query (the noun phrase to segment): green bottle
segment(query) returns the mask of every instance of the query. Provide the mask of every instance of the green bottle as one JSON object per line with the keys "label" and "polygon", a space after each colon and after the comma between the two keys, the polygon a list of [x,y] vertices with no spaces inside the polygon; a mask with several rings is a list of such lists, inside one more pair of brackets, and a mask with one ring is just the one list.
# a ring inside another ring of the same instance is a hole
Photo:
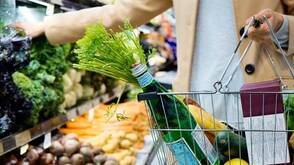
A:
{"label": "green bottle", "polygon": [[[203,165],[208,164],[218,164],[217,160],[211,163],[207,159],[204,153],[199,146],[194,140],[191,134],[193,129],[198,125],[189,112],[188,108],[184,102],[179,99],[174,95],[170,94],[164,94],[166,95],[161,95],[154,99],[148,100],[146,101],[155,124],[156,129],[164,129],[160,131],[160,132],[163,139],[166,143],[169,148],[173,153],[177,161],[182,165],[195,165],[199,164]],[[132,69],[132,73],[137,79],[144,92],[151,92],[164,93],[168,92],[165,88],[158,83],[149,72],[147,66],[143,64],[136,64]]]}

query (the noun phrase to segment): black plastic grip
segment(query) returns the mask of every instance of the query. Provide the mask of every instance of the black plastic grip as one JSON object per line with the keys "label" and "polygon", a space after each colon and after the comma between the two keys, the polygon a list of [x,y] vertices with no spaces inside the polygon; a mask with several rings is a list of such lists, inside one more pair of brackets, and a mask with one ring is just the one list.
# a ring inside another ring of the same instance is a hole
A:
{"label": "black plastic grip", "polygon": [[[256,28],[259,28],[262,23],[262,21],[256,19],[255,18],[252,26]],[[242,27],[239,32],[240,36],[242,36],[245,30],[245,27]],[[247,33],[244,37],[245,38],[249,37],[248,36]]]}

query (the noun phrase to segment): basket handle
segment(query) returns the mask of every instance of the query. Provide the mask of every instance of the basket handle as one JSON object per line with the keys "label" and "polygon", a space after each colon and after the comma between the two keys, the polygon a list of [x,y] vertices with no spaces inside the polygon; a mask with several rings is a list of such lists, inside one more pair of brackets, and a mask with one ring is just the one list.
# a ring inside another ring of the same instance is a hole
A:
{"label": "basket handle", "polygon": [[[254,16],[250,18],[250,20],[248,24],[246,24],[242,29],[241,27],[240,34],[241,36],[236,47],[235,47],[234,51],[230,57],[228,62],[218,81],[215,82],[214,85],[213,85],[216,91],[220,91],[222,88],[223,87],[222,82],[233,60],[233,59],[237,52],[243,40],[248,37],[247,35],[250,27],[253,26],[258,27],[260,23],[261,22],[257,22],[257,18],[256,20]],[[235,71],[239,65],[243,58],[242,57],[246,55],[247,52],[251,46],[252,43],[250,42],[246,47],[246,48],[242,54],[242,56],[238,62],[238,64],[235,68],[233,74],[231,75],[229,79],[232,79],[233,75]]]}
{"label": "basket handle", "polygon": [[[221,75],[220,79],[216,82],[214,84],[214,88],[218,91],[219,91],[224,87],[226,91],[228,90],[228,86],[230,83],[234,75],[243,59],[247,53],[251,46],[253,41],[251,40],[247,45],[240,58],[238,62],[234,68],[232,73],[227,80],[223,86],[222,82],[234,57],[243,39],[247,38],[247,34],[249,29],[251,26],[258,27],[259,27],[262,22],[258,20],[255,19],[255,17],[252,17],[249,23],[244,27],[240,30],[240,33],[244,32],[243,33],[238,43],[234,52],[230,58],[228,63],[227,64],[225,69]],[[280,43],[277,38],[275,34],[272,26],[268,20],[266,16],[263,16],[263,20],[268,26],[270,30],[270,33],[272,41],[277,46],[283,57],[284,61],[285,61],[290,73],[294,79],[294,71],[288,59],[287,59],[285,51],[282,48]],[[280,72],[277,71],[270,52],[267,48],[264,48],[275,73],[279,78],[283,85],[283,90],[286,86],[282,79]],[[250,66],[245,66],[248,67]]]}
{"label": "basket handle", "polygon": [[279,42],[277,37],[274,32],[273,28],[268,20],[269,19],[265,16],[263,16],[263,20],[265,21],[269,28],[274,44],[275,44],[279,47],[278,48],[282,55],[284,60],[286,63],[290,73],[291,73],[293,80],[294,78],[294,72],[293,68],[290,63],[286,56],[287,56],[285,52],[282,48],[280,42]]}

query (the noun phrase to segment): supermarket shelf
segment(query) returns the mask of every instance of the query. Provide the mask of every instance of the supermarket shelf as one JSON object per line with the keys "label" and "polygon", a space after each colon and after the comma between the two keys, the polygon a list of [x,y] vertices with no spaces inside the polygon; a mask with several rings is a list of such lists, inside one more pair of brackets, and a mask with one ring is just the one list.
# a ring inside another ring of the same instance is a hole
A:
{"label": "supermarket shelf", "polygon": [[57,5],[62,6],[62,0],[49,0],[50,3]]}
{"label": "supermarket shelf", "polygon": [[66,122],[71,120],[85,113],[100,103],[106,103],[114,99],[114,98],[119,96],[121,92],[121,87],[116,87],[118,88],[114,88],[112,92],[103,95],[86,102],[80,105],[69,110],[65,113],[59,115],[41,123],[29,129],[9,136],[4,138],[0,139],[0,156],[1,156],[7,153],[28,143],[39,137],[40,137],[60,127],[66,123]]}

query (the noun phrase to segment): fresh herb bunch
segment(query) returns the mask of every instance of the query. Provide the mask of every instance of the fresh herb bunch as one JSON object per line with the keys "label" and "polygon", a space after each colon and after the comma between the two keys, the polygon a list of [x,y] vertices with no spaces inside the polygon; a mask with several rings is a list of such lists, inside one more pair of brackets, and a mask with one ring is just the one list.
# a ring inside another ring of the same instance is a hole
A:
{"label": "fresh herb bunch", "polygon": [[74,65],[74,67],[85,70],[96,72],[101,74],[107,76],[137,85],[139,84],[136,79],[132,74],[131,69],[133,64],[140,63],[146,64],[146,58],[143,50],[140,44],[138,36],[134,33],[133,29],[127,21],[119,34],[112,31],[107,31],[104,26],[100,23],[96,25],[93,25],[87,28],[85,36],[77,42],[77,49],[75,49],[79,63]]}

